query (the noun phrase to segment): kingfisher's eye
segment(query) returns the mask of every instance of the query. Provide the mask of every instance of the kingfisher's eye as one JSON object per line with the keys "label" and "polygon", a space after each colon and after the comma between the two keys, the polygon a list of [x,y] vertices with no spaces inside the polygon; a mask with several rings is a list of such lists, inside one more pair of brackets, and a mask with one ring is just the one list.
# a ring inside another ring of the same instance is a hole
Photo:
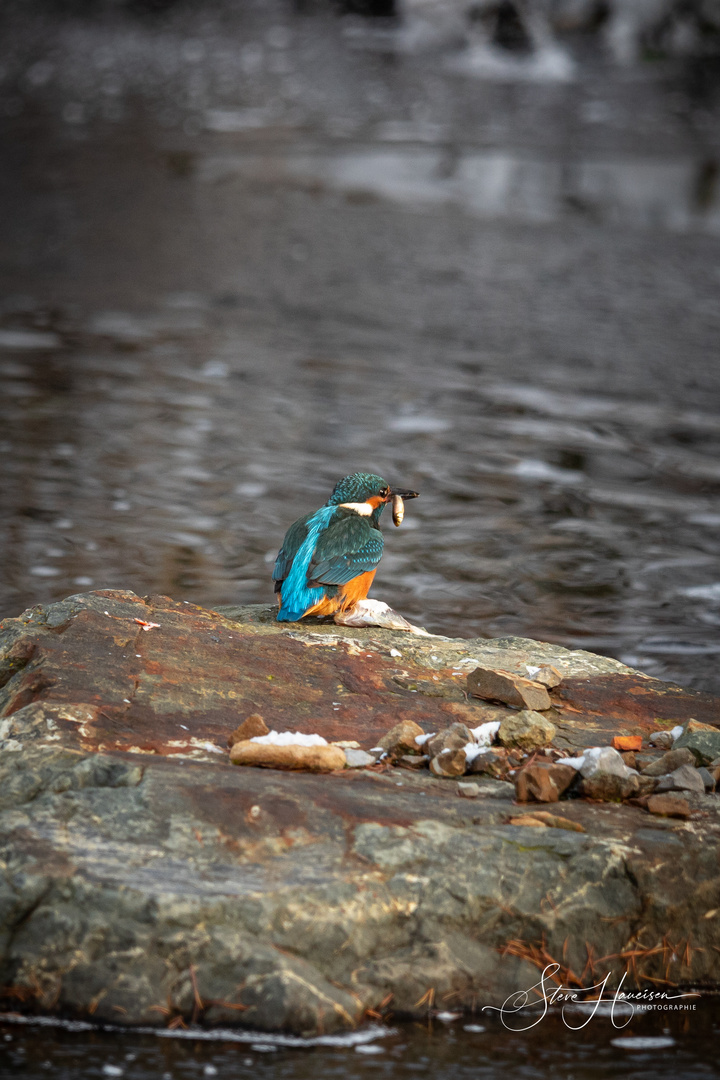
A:
{"label": "kingfisher's eye", "polygon": [[388,488],[387,486],[382,489],[380,493],[383,497],[387,496],[390,492],[389,487]]}

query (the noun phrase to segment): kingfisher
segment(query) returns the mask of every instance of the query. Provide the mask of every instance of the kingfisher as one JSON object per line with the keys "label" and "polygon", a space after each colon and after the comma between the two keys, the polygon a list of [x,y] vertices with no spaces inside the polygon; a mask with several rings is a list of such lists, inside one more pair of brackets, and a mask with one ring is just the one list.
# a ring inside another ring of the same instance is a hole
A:
{"label": "kingfisher", "polygon": [[404,514],[404,501],[419,496],[415,491],[391,488],[380,475],[356,471],[337,482],[329,499],[322,507],[296,520],[287,530],[274,567],[273,578],[279,599],[278,621],[297,621],[308,615],[333,616],[335,622],[344,625],[378,625],[397,629],[418,630],[382,602],[366,599],[383,552],[384,542],[379,525],[381,514],[387,504],[392,504],[394,524],[400,525]]}

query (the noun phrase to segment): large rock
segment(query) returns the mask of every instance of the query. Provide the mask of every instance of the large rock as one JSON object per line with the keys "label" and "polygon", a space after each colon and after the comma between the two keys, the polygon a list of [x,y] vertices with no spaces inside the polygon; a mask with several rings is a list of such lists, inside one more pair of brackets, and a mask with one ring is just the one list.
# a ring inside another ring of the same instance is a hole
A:
{"label": "large rock", "polygon": [[494,1004],[537,981],[536,967],[505,952],[509,942],[529,956],[536,942],[574,971],[583,971],[590,946],[599,968],[617,981],[626,968],[621,955],[641,924],[646,942],[692,940],[693,950],[640,955],[624,989],[653,978],[718,987],[716,920],[704,916],[720,904],[720,817],[717,796],[692,795],[701,813],[687,827],[681,818],[660,821],[637,805],[600,806],[574,799],[565,813],[587,833],[507,824],[514,788],[503,781],[477,776],[478,797],[458,798],[457,784],[435,778],[426,770],[346,769],[324,774],[234,767],[227,752],[227,738],[249,714],[260,712],[269,727],[372,748],[401,719],[429,734],[459,721],[472,729],[497,715],[479,699],[467,702],[457,676],[463,661],[519,673],[549,663],[562,674],[555,743],[571,753],[611,739],[618,730],[649,734],[660,717],[678,723],[718,716],[718,700],[652,680],[610,659],[524,639],[446,641],[373,628],[364,631],[315,622],[277,625],[272,608],[256,606],[217,613],[157,596],[143,600],[131,593],[97,592],[29,611],[0,625],[0,981],[7,1008],[119,1024],[163,1025],[181,1019],[307,1033],[352,1027],[389,998],[396,1015],[424,1015],[430,990],[457,1009]]}

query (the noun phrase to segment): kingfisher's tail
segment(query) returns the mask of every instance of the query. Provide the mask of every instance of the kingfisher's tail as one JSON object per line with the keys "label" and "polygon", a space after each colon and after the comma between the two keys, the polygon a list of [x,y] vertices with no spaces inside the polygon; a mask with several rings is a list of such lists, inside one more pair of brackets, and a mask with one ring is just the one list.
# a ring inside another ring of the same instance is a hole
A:
{"label": "kingfisher's tail", "polygon": [[293,611],[281,606],[276,617],[278,621],[299,621],[305,612],[297,611]]}

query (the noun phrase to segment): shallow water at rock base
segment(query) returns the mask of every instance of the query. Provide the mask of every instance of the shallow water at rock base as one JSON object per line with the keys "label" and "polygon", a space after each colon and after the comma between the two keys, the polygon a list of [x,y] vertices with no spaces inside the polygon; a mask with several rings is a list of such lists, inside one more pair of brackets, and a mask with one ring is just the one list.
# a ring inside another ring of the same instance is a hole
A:
{"label": "shallow water at rock base", "polygon": [[[40,1080],[51,1074],[57,1080],[89,1080],[94,1077],[124,1076],[129,1080],[223,1077],[299,1080],[315,1077],[361,1080],[368,1076],[430,1075],[435,1080],[496,1080],[510,1071],[522,1080],[544,1080],[559,1076],[572,1080],[595,1080],[601,1076],[633,1080],[650,1075],[660,1078],[708,1078],[720,1076],[716,1051],[720,1017],[717,1001],[706,997],[693,1012],[648,1013],[629,1022],[620,1010],[613,1023],[608,1015],[589,1018],[578,1011],[567,1011],[565,1024],[556,1007],[530,1031],[510,1032],[496,1019],[483,1014],[441,1022],[394,1024],[365,1042],[339,1036],[335,1045],[284,1046],[282,1038],[258,1033],[241,1034],[182,1031],[143,1034],[94,1030],[73,1031],[61,1026],[41,1027],[0,1021],[0,1045],[5,1064],[0,1064],[0,1076]],[[587,1022],[582,1030],[569,1030]]]}

